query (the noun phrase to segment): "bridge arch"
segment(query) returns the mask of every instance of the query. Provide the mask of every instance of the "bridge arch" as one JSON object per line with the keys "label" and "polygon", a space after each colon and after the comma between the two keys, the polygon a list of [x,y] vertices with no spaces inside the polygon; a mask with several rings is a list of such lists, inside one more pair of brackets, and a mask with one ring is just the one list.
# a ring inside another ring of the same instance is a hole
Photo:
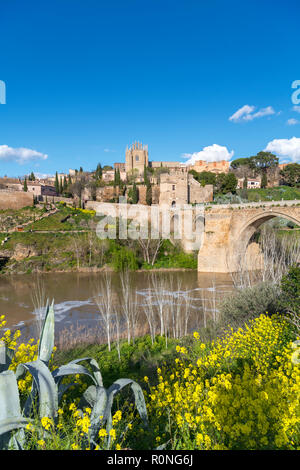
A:
{"label": "bridge arch", "polygon": [[300,226],[300,218],[294,216],[287,213],[276,210],[269,209],[268,211],[265,211],[255,215],[248,219],[246,223],[241,227],[240,231],[239,238],[242,243],[248,243],[252,236],[257,230],[258,228],[266,222],[274,218],[278,217],[286,219]]}
{"label": "bridge arch", "polygon": [[[233,258],[236,267],[241,267],[245,262],[247,255],[247,251],[249,248],[251,239],[257,230],[266,222],[277,217],[283,218],[292,222],[299,226],[300,226],[300,217],[295,217],[294,215],[278,210],[269,209],[254,215],[247,220],[241,227],[237,236],[235,234],[235,244],[232,240],[231,246],[229,251],[232,263]],[[261,259],[262,253],[257,243],[253,243],[253,248],[256,244],[256,252],[248,254],[248,268],[250,269],[254,269],[258,267]],[[251,256],[256,256],[256,259],[251,260]],[[251,262],[253,263],[251,267]]]}

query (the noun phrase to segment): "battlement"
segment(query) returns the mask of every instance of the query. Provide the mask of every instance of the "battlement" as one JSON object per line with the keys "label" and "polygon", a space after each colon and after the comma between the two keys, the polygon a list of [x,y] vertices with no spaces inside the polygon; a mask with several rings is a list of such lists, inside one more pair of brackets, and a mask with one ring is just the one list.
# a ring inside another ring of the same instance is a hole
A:
{"label": "battlement", "polygon": [[126,150],[127,151],[132,151],[139,150],[143,150],[148,152],[148,145],[144,145],[140,142],[134,142],[129,148],[127,145]]}
{"label": "battlement", "polygon": [[126,147],[125,158],[125,169],[127,174],[133,171],[137,171],[139,175],[142,175],[144,171],[144,167],[148,165],[148,145],[144,145],[140,142],[134,142],[130,148]]}

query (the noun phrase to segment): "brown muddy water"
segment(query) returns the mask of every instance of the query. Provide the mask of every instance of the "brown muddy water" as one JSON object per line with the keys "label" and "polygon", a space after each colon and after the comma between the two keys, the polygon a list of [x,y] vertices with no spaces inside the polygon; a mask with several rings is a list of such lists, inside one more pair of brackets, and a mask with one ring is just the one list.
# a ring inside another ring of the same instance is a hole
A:
{"label": "brown muddy water", "polygon": [[[79,331],[98,331],[101,321],[95,298],[100,278],[106,275],[102,273],[76,273],[51,273],[35,275],[30,274],[7,277],[0,277],[0,316],[4,314],[7,321],[6,327],[21,330],[23,340],[35,335],[37,314],[36,303],[34,297],[38,290],[42,286],[45,298],[54,299],[55,309],[55,325],[56,335],[60,335],[60,342],[67,341]],[[173,271],[155,273],[158,278],[168,282],[163,286],[168,295],[178,299],[181,295],[188,296],[191,313],[189,321],[189,330],[203,326],[207,318],[214,315],[219,301],[232,291],[233,287],[231,277],[227,275],[204,273],[198,273],[194,271]],[[134,272],[130,274],[130,289],[137,293],[137,302],[141,310],[139,324],[142,332],[147,323],[142,313],[145,302],[156,302],[151,295],[151,273],[145,272]],[[118,273],[112,273],[112,296],[117,312],[122,310],[121,300],[119,296],[121,289],[120,277]]]}

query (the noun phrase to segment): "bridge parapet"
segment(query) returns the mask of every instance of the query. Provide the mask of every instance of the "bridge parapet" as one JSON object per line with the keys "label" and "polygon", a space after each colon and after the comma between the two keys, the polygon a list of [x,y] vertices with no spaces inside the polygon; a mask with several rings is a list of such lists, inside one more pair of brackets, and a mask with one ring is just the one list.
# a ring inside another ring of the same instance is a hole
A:
{"label": "bridge parapet", "polygon": [[205,231],[203,244],[199,251],[198,258],[198,271],[203,272],[217,272],[221,273],[234,272],[239,270],[241,262],[247,255],[247,250],[251,237],[260,226],[265,222],[275,217],[283,217],[300,226],[300,201],[280,201],[278,204],[270,203],[251,205],[248,204],[240,205],[234,208],[233,205],[224,205],[213,206],[205,211]]}

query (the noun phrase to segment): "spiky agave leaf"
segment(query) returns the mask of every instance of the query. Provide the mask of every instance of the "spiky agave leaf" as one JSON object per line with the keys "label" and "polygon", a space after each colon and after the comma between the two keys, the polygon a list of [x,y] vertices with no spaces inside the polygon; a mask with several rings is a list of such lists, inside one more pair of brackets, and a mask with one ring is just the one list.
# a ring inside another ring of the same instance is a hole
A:
{"label": "spiky agave leaf", "polygon": [[4,341],[0,341],[0,373],[8,370],[14,355],[14,350],[7,347],[7,346]]}
{"label": "spiky agave leaf", "polygon": [[47,299],[46,311],[41,334],[39,342],[38,353],[38,358],[47,364],[49,363],[54,347],[54,330],[55,326],[54,305],[54,299],[49,307],[48,300]]}
{"label": "spiky agave leaf", "polygon": [[[13,371],[10,370],[0,373],[0,449],[10,448],[13,444],[11,437],[11,434],[13,430],[27,426],[28,420],[22,417],[20,404],[18,387],[16,377]],[[23,432],[19,432],[18,437],[21,442],[24,438]]]}
{"label": "spiky agave leaf", "polygon": [[54,418],[57,414],[58,402],[57,386],[49,369],[41,359],[37,359],[36,361],[20,364],[18,366],[16,370],[16,377],[19,378],[23,376],[27,370],[32,375],[34,384],[31,393],[26,402],[24,411],[27,416],[29,416],[32,410],[34,400],[38,395],[39,411],[40,418],[41,417],[45,416]]}
{"label": "spiky agave leaf", "polygon": [[[90,423],[91,423],[89,431],[90,442],[91,442],[95,445],[97,436],[101,426],[105,423],[104,418],[105,413],[107,405],[108,398],[106,389],[104,387],[91,385],[83,394],[83,399],[88,403],[92,410],[90,417]],[[102,416],[102,419],[99,418]]]}
{"label": "spiky agave leaf", "polygon": [[[61,380],[64,376],[78,374],[82,374],[86,375],[90,377],[96,386],[97,385],[102,386],[103,384],[101,373],[97,362],[94,358],[86,357],[84,358],[76,359],[54,370],[52,374],[56,383],[59,384]],[[84,366],[80,365],[79,362],[88,362],[91,367],[92,372]]]}
{"label": "spiky agave leaf", "polygon": [[107,431],[109,432],[112,427],[111,422],[111,410],[115,394],[119,392],[125,387],[129,385],[131,388],[134,395],[135,400],[135,404],[141,418],[145,426],[149,425],[148,424],[148,417],[147,412],[146,405],[143,392],[141,386],[132,380],[123,378],[116,381],[109,387],[107,391],[108,399],[107,405],[106,412],[104,417],[107,422]]}

